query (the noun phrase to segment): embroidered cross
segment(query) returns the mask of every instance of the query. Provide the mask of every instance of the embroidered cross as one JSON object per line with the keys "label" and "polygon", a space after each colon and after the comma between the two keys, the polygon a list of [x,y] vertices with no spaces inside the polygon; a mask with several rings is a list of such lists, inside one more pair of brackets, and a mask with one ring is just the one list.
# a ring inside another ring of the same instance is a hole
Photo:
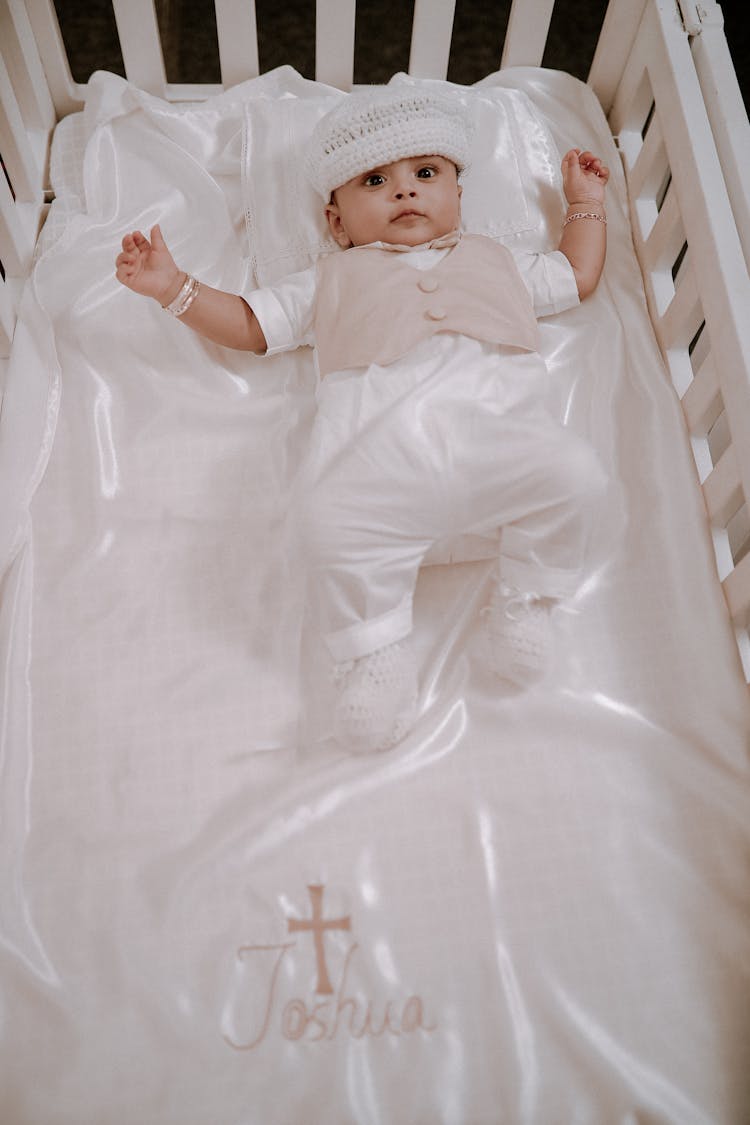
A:
{"label": "embroidered cross", "polygon": [[324,945],[324,931],[329,930],[340,930],[351,931],[351,919],[349,915],[334,919],[324,919],[322,915],[322,900],[325,887],[321,885],[309,885],[308,889],[312,907],[312,919],[288,919],[288,933],[308,931],[313,934],[317,967],[317,993],[331,995],[333,991],[327,969]]}

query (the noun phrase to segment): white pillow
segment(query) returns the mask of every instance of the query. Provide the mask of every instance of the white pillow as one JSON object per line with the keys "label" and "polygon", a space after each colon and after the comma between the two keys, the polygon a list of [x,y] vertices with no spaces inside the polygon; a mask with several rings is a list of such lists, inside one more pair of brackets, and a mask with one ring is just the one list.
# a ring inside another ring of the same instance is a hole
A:
{"label": "white pillow", "polygon": [[53,134],[50,152],[49,177],[54,196],[35,248],[35,261],[52,247],[66,230],[71,219],[84,211],[83,160],[87,136],[83,112],[75,112],[63,118],[56,127]]}
{"label": "white pillow", "polygon": [[[462,215],[465,229],[523,248],[547,250],[555,247],[549,230],[558,232],[564,207],[559,166],[560,158],[550,132],[527,95],[522,91],[495,86],[467,87],[431,80],[418,80],[399,73],[390,82],[437,88],[466,104],[475,126],[470,164],[463,177]],[[242,170],[244,207],[251,261],[257,284],[266,285],[312,264],[320,254],[336,249],[324,221],[322,201],[305,177],[303,154],[316,121],[346,95],[322,84],[306,83],[302,90],[297,82],[278,97],[257,97],[246,102]]]}

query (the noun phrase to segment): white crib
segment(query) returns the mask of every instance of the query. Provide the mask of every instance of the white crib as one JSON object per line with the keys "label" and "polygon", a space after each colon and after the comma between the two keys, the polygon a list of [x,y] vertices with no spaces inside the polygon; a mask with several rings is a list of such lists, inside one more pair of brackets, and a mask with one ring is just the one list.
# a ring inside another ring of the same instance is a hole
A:
{"label": "white crib", "polygon": [[[418,595],[422,718],[401,747],[366,761],[343,756],[321,738],[311,749],[293,725],[298,673],[284,645],[296,626],[294,597],[283,598],[290,560],[263,558],[309,414],[309,357],[249,361],[208,346],[113,282],[119,218],[106,193],[133,190],[132,223],[156,222],[158,200],[138,196],[138,178],[152,157],[170,194],[170,153],[192,185],[170,197],[176,239],[210,283],[233,284],[261,255],[235,259],[238,214],[251,151],[277,152],[275,130],[353,86],[356,0],[316,0],[315,83],[292,73],[260,77],[255,0],[215,0],[222,86],[168,83],[155,0],[111,0],[127,81],[73,82],[52,0],[0,0],[0,388],[0,644],[0,901],[0,1120],[6,1125],[519,1125],[744,1125],[749,1120],[747,872],[750,840],[750,130],[715,0],[610,0],[584,91],[541,70],[555,0],[514,0],[484,104],[521,115],[561,100],[590,129],[622,159],[612,178],[607,290],[544,331],[550,355],[587,339],[618,371],[589,371],[560,395],[568,422],[598,436],[613,476],[624,465],[625,517],[614,490],[589,580],[565,634],[574,654],[555,680],[519,699],[496,692],[476,654],[487,557],[423,568]],[[99,98],[118,104],[100,130],[102,185],[65,229],[81,291],[65,289],[75,270],[53,240],[55,140]],[[458,0],[415,0],[408,74],[415,80],[446,80]],[[210,184],[205,204],[229,263],[221,274],[182,209],[192,187]],[[211,160],[197,160],[188,135],[201,108],[217,104],[201,139]],[[252,122],[234,89],[269,108]],[[227,109],[237,129],[210,147]],[[165,340],[158,365],[143,341]],[[532,142],[549,152],[543,121]],[[171,113],[163,136],[148,129]]]}
{"label": "white crib", "polygon": [[[718,567],[747,678],[750,674],[750,643],[746,627],[750,610],[750,328],[745,310],[750,306],[750,129],[724,35],[720,6],[712,0],[611,0],[588,79],[607,115],[621,152],[630,194],[634,239],[658,340],[684,408],[713,534]],[[52,0],[6,0],[2,6],[2,109],[0,143],[7,179],[0,182],[0,256],[4,277],[0,294],[0,355],[8,355],[17,305],[48,199],[47,154],[55,122],[81,105],[83,90],[71,77]],[[174,100],[191,100],[217,93],[217,87],[168,85],[153,0],[113,0],[127,79],[144,90]],[[333,0],[316,5],[316,79],[345,90],[353,84],[355,0]],[[259,73],[254,0],[216,0],[216,16],[222,77],[225,89]],[[418,77],[446,78],[456,0],[416,0],[408,73]],[[499,66],[540,66],[554,3],[513,1]]]}

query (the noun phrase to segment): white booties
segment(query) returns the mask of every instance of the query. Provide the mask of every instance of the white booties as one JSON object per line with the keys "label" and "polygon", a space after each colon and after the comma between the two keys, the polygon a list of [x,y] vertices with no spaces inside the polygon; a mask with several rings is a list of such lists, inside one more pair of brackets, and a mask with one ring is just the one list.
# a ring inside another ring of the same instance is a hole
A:
{"label": "white booties", "polygon": [[549,666],[552,652],[552,626],[550,615],[554,601],[531,593],[524,593],[514,588],[497,583],[488,606],[484,611],[489,645],[491,667],[498,677],[522,688],[541,678]]}
{"label": "white booties", "polygon": [[336,667],[334,677],[340,693],[334,709],[333,730],[335,740],[352,753],[366,753],[390,748],[403,738],[415,721],[417,700],[417,668],[410,641],[405,639],[384,647],[358,659]]}

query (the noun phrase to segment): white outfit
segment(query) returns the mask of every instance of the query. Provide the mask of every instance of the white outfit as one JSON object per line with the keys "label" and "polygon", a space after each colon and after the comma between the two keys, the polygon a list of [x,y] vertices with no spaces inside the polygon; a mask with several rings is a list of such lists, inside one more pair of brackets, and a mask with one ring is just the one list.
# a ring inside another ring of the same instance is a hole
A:
{"label": "white outfit", "polygon": [[[453,332],[437,331],[394,362],[333,372],[318,382],[317,415],[300,486],[298,519],[301,553],[311,572],[318,624],[335,663],[356,659],[408,636],[412,627],[412,597],[420,564],[434,542],[466,533],[491,533],[502,527],[499,564],[504,582],[552,599],[569,597],[578,586],[593,512],[605,480],[592,449],[552,417],[545,407],[547,371],[539,353],[491,343]],[[315,266],[270,288],[242,294],[259,319],[271,354],[312,343],[317,273]],[[538,317],[578,305],[576,282],[568,260],[560,253],[514,255]],[[425,271],[440,263],[451,249],[418,248],[398,255],[416,270]]]}

